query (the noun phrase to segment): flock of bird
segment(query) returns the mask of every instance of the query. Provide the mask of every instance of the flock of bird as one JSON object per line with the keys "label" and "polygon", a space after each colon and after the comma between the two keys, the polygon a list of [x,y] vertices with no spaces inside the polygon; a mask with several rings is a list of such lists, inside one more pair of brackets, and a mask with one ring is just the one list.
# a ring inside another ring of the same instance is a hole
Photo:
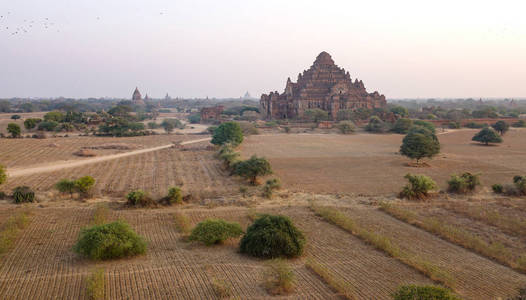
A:
{"label": "flock of bird", "polygon": [[[13,36],[16,35],[26,34],[34,30],[40,29],[53,31],[60,32],[60,28],[56,26],[56,23],[51,21],[47,18],[31,20],[25,19],[17,25],[13,26],[10,21],[11,17],[11,12],[3,13],[5,14],[0,13],[0,32],[3,31]],[[160,11],[159,15],[165,15],[165,12]],[[96,17],[97,22],[101,20],[101,17]]]}

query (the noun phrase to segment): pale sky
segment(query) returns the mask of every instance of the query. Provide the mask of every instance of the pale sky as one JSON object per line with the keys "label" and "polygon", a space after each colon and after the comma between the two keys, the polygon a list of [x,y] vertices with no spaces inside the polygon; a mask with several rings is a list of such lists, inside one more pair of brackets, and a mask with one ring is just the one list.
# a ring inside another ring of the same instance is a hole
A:
{"label": "pale sky", "polygon": [[273,90],[283,91],[287,77],[295,81],[299,73],[310,66],[319,52],[328,51],[337,64],[350,72],[352,78],[362,79],[370,92],[376,90],[390,98],[415,97],[526,97],[526,1],[472,1],[468,0],[416,1],[321,1],[249,0],[239,1],[217,0],[211,1],[149,0],[0,0],[0,97],[130,97],[135,87],[152,97],[163,97],[167,92],[173,97],[238,97],[248,91],[255,97]]}

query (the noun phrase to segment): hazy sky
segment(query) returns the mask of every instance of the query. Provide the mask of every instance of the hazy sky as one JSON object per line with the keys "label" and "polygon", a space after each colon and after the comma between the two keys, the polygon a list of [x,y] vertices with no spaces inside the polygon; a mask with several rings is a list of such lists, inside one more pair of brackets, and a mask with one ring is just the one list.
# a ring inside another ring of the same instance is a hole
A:
{"label": "hazy sky", "polygon": [[167,93],[174,97],[239,97],[247,91],[257,97],[272,90],[283,91],[287,76],[296,81],[297,74],[310,66],[319,52],[328,51],[337,64],[350,72],[352,78],[362,79],[370,92],[377,90],[389,98],[412,97],[526,97],[526,1],[469,1],[465,0],[417,1],[321,1],[249,0],[239,1],[217,0],[211,1],[149,0],[0,0],[0,97],[58,97],[130,97],[135,86],[152,97],[162,97]]}

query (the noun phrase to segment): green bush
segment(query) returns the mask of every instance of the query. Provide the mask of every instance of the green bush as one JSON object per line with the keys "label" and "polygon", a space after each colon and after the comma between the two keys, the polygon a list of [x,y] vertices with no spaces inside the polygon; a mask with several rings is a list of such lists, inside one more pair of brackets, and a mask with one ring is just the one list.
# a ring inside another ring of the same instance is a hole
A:
{"label": "green bush", "polygon": [[353,123],[349,121],[341,121],[337,126],[338,130],[343,134],[349,134],[354,132],[355,131],[355,127]]}
{"label": "green bush", "polygon": [[388,131],[389,130],[389,126],[383,122],[380,118],[376,116],[372,116],[369,120],[369,122],[365,128],[365,130],[370,132],[377,133],[383,133]]}
{"label": "green bush", "polygon": [[404,178],[406,178],[409,182],[403,189],[400,193],[400,197],[410,199],[410,200],[415,199],[424,199],[429,195],[429,191],[437,187],[436,183],[432,179],[427,176],[423,175],[418,175],[406,174]]}
{"label": "green bush", "polygon": [[81,194],[86,195],[88,194],[94,185],[95,184],[95,180],[93,177],[89,176],[84,176],[76,180],[75,181],[75,187]]}
{"label": "green bush", "polygon": [[15,123],[9,123],[7,127],[7,131],[11,134],[11,137],[16,138],[21,136],[21,129],[19,125]]}
{"label": "green bush", "polygon": [[277,178],[273,178],[275,179],[271,179],[267,180],[265,185],[263,188],[263,196],[269,199],[272,198],[273,192],[274,190],[282,188],[281,187],[281,183],[279,179]]}
{"label": "green bush", "polygon": [[461,127],[459,122],[451,122],[449,123],[448,124],[448,128],[453,129],[459,129]]}
{"label": "green bush", "polygon": [[474,191],[477,186],[480,185],[480,180],[478,174],[473,174],[466,172],[459,176],[457,175],[452,175],[450,179],[447,183],[448,183],[448,191],[454,193],[463,194]]}
{"label": "green bush", "polygon": [[493,192],[497,194],[502,194],[504,191],[504,186],[503,188],[502,184],[493,184],[492,187]]}
{"label": "green bush", "polygon": [[76,189],[75,181],[74,180],[62,179],[56,185],[55,183],[55,187],[59,192],[64,193],[73,193]]}
{"label": "green bush", "polygon": [[7,173],[4,166],[2,165],[0,165],[0,185],[4,183],[6,180],[7,182]]}
{"label": "green bush", "polygon": [[249,179],[252,185],[257,185],[257,176],[263,176],[272,174],[272,169],[270,163],[264,158],[253,155],[250,159],[242,161],[237,162],[233,167],[233,174]]}
{"label": "green bush", "polygon": [[43,131],[51,131],[55,130],[55,129],[58,125],[58,123],[54,121],[43,121],[38,124],[38,130]]}
{"label": "green bush", "polygon": [[268,215],[260,215],[251,226],[249,226],[246,233],[241,240],[240,245],[240,252],[248,254],[256,257],[267,258],[289,257],[288,258],[300,256],[303,252],[305,242],[305,238],[302,232],[296,228],[290,219],[284,216]]}
{"label": "green bush", "polygon": [[168,191],[168,195],[167,197],[169,204],[181,204],[183,200],[182,192],[181,188],[177,187],[170,187]]}
{"label": "green bush", "polygon": [[518,192],[522,195],[526,195],[526,176],[514,176],[513,181],[514,184]]}
{"label": "green bush", "polygon": [[131,256],[146,253],[146,243],[143,238],[135,233],[125,221],[117,221],[112,223],[92,226],[81,230],[79,237],[74,249],[77,253],[88,258],[96,260],[104,260]]}
{"label": "green bush", "polygon": [[449,290],[445,288],[436,286],[426,286],[408,285],[404,285],[399,288],[393,295],[393,300],[455,300],[460,299],[452,294]]}
{"label": "green bush", "polygon": [[433,134],[437,133],[436,132],[436,128],[434,124],[433,123],[421,120],[414,120],[413,122],[413,126],[415,127],[419,126],[425,128],[431,132]]}
{"label": "green bush", "polygon": [[232,222],[227,222],[223,220],[219,219],[208,219],[202,222],[201,222],[193,229],[189,238],[190,241],[198,241],[203,243],[208,246],[221,243],[230,238],[236,238],[242,235],[243,231],[241,227],[238,223]]}
{"label": "green bush", "polygon": [[31,190],[31,188],[27,186],[18,186],[20,187],[16,187],[13,191],[13,198],[15,203],[19,203],[34,202],[35,200],[35,194],[33,190]]}
{"label": "green bush", "polygon": [[155,204],[155,203],[144,191],[140,190],[136,190],[129,192],[126,197],[127,199],[127,204],[131,206],[151,206]]}
{"label": "green bush", "polygon": [[521,128],[522,128],[526,127],[526,121],[524,120],[520,120],[512,124],[512,127]]}
{"label": "green bush", "polygon": [[470,122],[468,123],[463,127],[475,129],[480,129],[485,127],[487,125],[480,123]]}

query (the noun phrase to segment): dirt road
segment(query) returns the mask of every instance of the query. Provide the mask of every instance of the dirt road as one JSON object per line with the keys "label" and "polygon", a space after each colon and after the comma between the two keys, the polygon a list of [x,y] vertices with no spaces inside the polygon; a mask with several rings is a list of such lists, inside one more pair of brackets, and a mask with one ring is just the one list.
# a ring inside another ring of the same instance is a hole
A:
{"label": "dirt road", "polygon": [[[70,161],[61,161],[49,163],[42,165],[30,167],[8,169],[7,173],[9,177],[17,177],[39,173],[56,171],[62,169],[82,166],[84,165],[96,163],[139,154],[155,151],[168,148],[174,145],[174,144],[165,145],[151,148],[143,149],[122,153],[86,159],[82,160]],[[191,140],[189,141],[181,142],[180,145],[184,145],[202,142],[210,140],[212,138],[203,138],[201,139]]]}

